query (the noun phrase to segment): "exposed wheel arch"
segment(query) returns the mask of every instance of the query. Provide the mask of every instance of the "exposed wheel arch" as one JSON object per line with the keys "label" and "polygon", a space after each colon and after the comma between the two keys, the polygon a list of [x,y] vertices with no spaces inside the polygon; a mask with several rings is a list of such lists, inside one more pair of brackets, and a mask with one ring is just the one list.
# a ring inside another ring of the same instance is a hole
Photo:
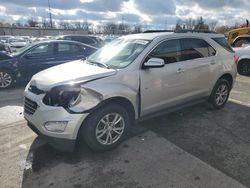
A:
{"label": "exposed wheel arch", "polygon": [[234,47],[240,47],[244,44],[249,44],[250,42],[250,37],[239,37],[237,38],[236,38],[232,45]]}
{"label": "exposed wheel arch", "polygon": [[7,72],[11,73],[15,80],[16,80],[16,75],[14,71],[9,68],[3,67],[1,68],[0,69],[0,70],[9,71]]}
{"label": "exposed wheel arch", "polygon": [[233,82],[233,78],[231,74],[227,73],[223,75],[217,80],[222,79],[224,79],[228,81],[230,85],[230,89],[232,89]]}
{"label": "exposed wheel arch", "polygon": [[123,97],[113,97],[108,99],[107,99],[100,103],[101,106],[106,105],[108,103],[113,103],[118,104],[124,107],[128,112],[131,118],[131,120],[133,120],[134,122],[135,118],[135,110],[133,104],[127,99]]}
{"label": "exposed wheel arch", "polygon": [[4,68],[0,68],[1,75],[3,80],[1,80],[1,84],[0,89],[4,89],[11,88],[14,84],[16,80],[16,75],[9,69]]}

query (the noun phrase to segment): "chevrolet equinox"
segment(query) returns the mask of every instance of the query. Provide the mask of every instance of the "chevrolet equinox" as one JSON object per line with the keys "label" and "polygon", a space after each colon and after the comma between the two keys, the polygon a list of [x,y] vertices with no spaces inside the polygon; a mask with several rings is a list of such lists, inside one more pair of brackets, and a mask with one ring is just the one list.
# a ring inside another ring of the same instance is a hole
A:
{"label": "chevrolet equinox", "polygon": [[185,106],[204,101],[209,101],[214,109],[221,109],[227,101],[237,75],[236,62],[233,51],[226,41],[223,35],[207,33],[145,33],[125,36],[115,40],[97,51],[86,60],[79,60],[50,68],[34,75],[25,90],[24,107],[24,115],[30,128],[39,135],[45,138],[54,146],[63,150],[72,151],[78,138],[83,138],[89,147],[94,150],[104,151],[115,147],[125,138],[128,131],[133,122],[178,109]]}

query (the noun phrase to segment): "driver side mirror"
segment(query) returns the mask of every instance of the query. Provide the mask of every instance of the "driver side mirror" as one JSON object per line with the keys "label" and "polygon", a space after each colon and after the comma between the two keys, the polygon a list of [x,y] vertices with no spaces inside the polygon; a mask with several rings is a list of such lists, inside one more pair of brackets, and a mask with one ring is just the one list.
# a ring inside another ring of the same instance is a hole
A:
{"label": "driver side mirror", "polygon": [[165,63],[163,59],[159,58],[151,58],[146,62],[145,62],[143,67],[146,68],[158,68],[166,66],[165,65]]}
{"label": "driver side mirror", "polygon": [[34,55],[30,54],[26,54],[24,57],[27,59],[31,59],[34,58]]}

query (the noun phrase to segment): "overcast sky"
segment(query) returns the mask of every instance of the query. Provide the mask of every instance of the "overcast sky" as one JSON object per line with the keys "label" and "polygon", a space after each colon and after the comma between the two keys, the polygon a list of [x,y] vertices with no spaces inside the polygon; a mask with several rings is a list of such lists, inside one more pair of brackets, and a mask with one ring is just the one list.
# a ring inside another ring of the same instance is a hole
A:
{"label": "overcast sky", "polygon": [[[250,0],[50,0],[52,16],[53,20],[57,20],[80,21],[87,20],[96,25],[100,23],[109,22],[121,22],[123,17],[125,22],[132,23],[130,24],[138,23],[150,25],[155,28],[170,28],[176,24],[176,20],[180,19],[195,18],[202,16],[207,23],[217,21],[219,25],[234,25],[235,22],[244,23],[246,19],[250,19],[250,15],[249,11],[250,5]],[[44,18],[48,19],[48,0],[0,0],[0,21],[6,20],[9,22],[14,22],[18,21],[23,23],[31,17],[39,21]]]}

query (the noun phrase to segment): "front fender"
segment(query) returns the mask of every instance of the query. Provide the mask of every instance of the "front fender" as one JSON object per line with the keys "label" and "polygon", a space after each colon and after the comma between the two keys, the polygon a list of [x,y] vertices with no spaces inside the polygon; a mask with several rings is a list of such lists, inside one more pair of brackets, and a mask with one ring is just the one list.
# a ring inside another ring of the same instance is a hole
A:
{"label": "front fender", "polygon": [[135,114],[135,118],[139,117],[138,116],[139,93],[139,89],[133,89],[121,84],[117,83],[111,83],[113,84],[109,84],[95,85],[96,86],[85,84],[87,85],[82,85],[81,100],[81,102],[73,107],[70,108],[70,110],[76,113],[83,113],[90,110],[95,108],[100,104],[110,99],[120,97],[118,98],[123,98],[130,102],[134,108]]}
{"label": "front fender", "polygon": [[18,72],[17,67],[14,66],[13,63],[14,60],[12,59],[8,59],[10,60],[6,60],[0,61],[0,69],[2,69],[10,71],[13,75],[15,78]]}

